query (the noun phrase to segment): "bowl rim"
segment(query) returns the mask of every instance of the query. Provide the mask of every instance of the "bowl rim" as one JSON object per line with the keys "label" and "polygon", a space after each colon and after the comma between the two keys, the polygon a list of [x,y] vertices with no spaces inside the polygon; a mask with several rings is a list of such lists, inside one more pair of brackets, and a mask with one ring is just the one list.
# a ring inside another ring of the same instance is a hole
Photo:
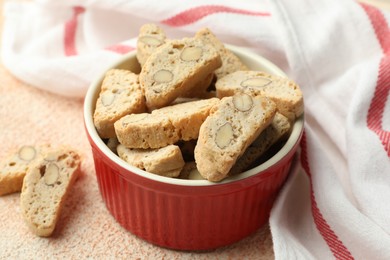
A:
{"label": "bowl rim", "polygon": [[[285,144],[280,149],[280,150],[265,162],[251,169],[239,174],[227,178],[219,182],[213,182],[206,180],[192,180],[173,178],[150,173],[140,169],[127,163],[111,151],[98,134],[93,122],[93,115],[96,100],[94,98],[96,90],[100,88],[105,72],[109,69],[118,67],[130,58],[134,58],[136,54],[136,49],[123,56],[117,61],[112,64],[98,77],[94,80],[90,84],[84,99],[83,111],[85,128],[90,142],[92,141],[103,154],[113,162],[129,172],[153,181],[160,182],[168,184],[184,186],[209,186],[225,184],[239,181],[254,176],[260,175],[270,168],[277,165],[286,157],[297,144],[300,139],[303,132],[304,122],[304,116],[303,114],[295,120],[291,133]],[[239,56],[244,56],[255,61],[265,67],[274,74],[280,76],[287,76],[283,71],[272,62],[257,54],[247,49],[227,44],[225,46]]]}

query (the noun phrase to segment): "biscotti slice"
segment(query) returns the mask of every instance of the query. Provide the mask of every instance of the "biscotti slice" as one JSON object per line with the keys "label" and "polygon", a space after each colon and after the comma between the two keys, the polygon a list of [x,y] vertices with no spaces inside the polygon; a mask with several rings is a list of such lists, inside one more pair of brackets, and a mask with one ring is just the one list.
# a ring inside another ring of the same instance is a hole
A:
{"label": "biscotti slice", "polygon": [[79,173],[79,166],[81,162],[80,156],[70,148],[62,147],[63,148],[53,149],[44,154],[42,158],[35,161],[34,165],[29,168],[24,179],[21,195],[21,210],[25,221],[32,232],[39,236],[50,236],[54,230],[61,212],[62,207],[72,185],[76,179]]}
{"label": "biscotti slice", "polygon": [[11,152],[4,160],[1,165],[0,172],[0,196],[7,194],[21,191],[23,183],[24,178],[33,161],[41,157],[41,151],[48,148],[49,146],[26,145],[21,147],[16,151]]}
{"label": "biscotti slice", "polygon": [[[139,36],[137,42],[137,51],[136,56],[138,61],[142,67],[145,63],[147,59],[158,47],[164,44],[167,40],[165,32],[161,28],[155,24],[144,24],[140,29]],[[214,77],[214,73],[211,73],[203,79],[198,82],[192,89],[182,95],[185,97],[197,97],[202,98],[207,95],[207,89]]]}
{"label": "biscotti slice", "polygon": [[96,108],[94,114],[94,124],[101,138],[108,138],[115,137],[114,122],[125,115],[132,113],[141,113],[146,111],[145,100],[143,92],[139,84],[138,77],[139,76],[130,71],[119,69],[111,69],[106,74],[102,84],[100,93],[96,103]]}
{"label": "biscotti slice", "polygon": [[210,44],[204,43],[201,39],[191,38],[185,38],[181,40],[173,40],[167,42],[155,50],[149,57],[142,68],[139,78],[141,85],[145,92],[146,104],[150,111],[167,105],[177,98],[190,90],[200,81],[204,79],[211,73],[221,66],[221,60],[220,56],[214,47]]}
{"label": "biscotti slice", "polygon": [[118,145],[117,150],[119,157],[131,165],[146,171],[152,173],[163,176],[170,177],[178,177],[185,163],[184,161],[179,147],[175,145],[168,145],[168,146],[156,149],[133,149],[127,148],[123,145]]}
{"label": "biscotti slice", "polygon": [[199,128],[208,115],[211,108],[220,101],[217,97],[211,99],[193,101],[174,105],[155,110],[151,113],[132,114],[124,117],[117,121],[114,125],[119,142],[129,148],[140,148],[144,149],[151,148],[160,148],[177,142],[180,140],[189,140],[198,138]]}
{"label": "biscotti slice", "polygon": [[278,111],[285,116],[292,122],[303,113],[303,95],[298,85],[288,78],[272,75],[264,72],[256,71],[237,71],[226,76],[220,79],[216,82],[217,97],[221,98],[227,96],[231,96],[238,92],[242,92],[243,91],[252,93],[254,95],[258,95],[265,96],[271,99],[276,103]]}
{"label": "biscotti slice", "polygon": [[291,127],[288,118],[277,112],[274,117],[271,123],[259,136],[245,151],[244,153],[237,161],[230,171],[230,175],[241,173],[246,170],[258,159],[273,145],[287,136],[290,131]]}
{"label": "biscotti slice", "polygon": [[145,24],[140,28],[137,43],[137,51],[136,56],[138,61],[142,67],[145,63],[147,59],[157,48],[165,43],[166,39],[166,35],[164,31],[159,27],[155,24]]}
{"label": "biscotti slice", "polygon": [[153,148],[160,148],[170,144],[172,144],[180,140],[180,136],[170,121],[166,116],[158,116],[147,113],[143,113],[139,114],[131,114],[123,117],[117,121],[114,125],[117,137],[119,142],[129,148],[138,148],[142,149]]}
{"label": "biscotti slice", "polygon": [[233,96],[223,98],[218,106],[213,107],[209,116],[202,125],[200,129],[198,141],[195,150],[195,160],[200,174],[205,178],[211,181],[219,181],[225,178],[236,161],[244,152],[247,148],[271,122],[276,112],[276,107],[274,103],[267,98],[259,96],[255,97],[247,94],[241,93]]}
{"label": "biscotti slice", "polygon": [[171,106],[164,107],[153,111],[152,114],[159,115],[163,115],[169,118],[170,121],[174,127],[180,135],[180,140],[188,141],[198,138],[199,132],[200,127],[205,120],[209,114],[211,108],[219,103],[221,101],[217,98],[212,98],[208,99],[205,99],[187,102]]}
{"label": "biscotti slice", "polygon": [[234,54],[234,53],[227,49],[223,43],[207,28],[203,28],[197,32],[195,36],[201,39],[205,42],[212,44],[216,48],[219,53],[221,57],[222,62],[222,66],[215,71],[215,76],[216,74],[217,79],[221,78],[226,75],[236,71],[241,71],[250,69]]}

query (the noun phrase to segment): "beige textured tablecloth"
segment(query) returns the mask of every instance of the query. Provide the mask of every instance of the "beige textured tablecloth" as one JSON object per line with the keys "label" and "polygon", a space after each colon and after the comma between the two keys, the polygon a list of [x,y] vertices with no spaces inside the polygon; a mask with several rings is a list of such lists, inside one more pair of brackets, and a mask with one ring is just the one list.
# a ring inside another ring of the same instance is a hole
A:
{"label": "beige textured tablecloth", "polygon": [[45,92],[20,82],[11,75],[0,64],[0,145],[0,158],[4,157],[9,151],[21,145],[50,143],[54,145],[61,144],[67,144],[79,150],[83,155],[82,174],[73,188],[70,196],[67,200],[53,236],[49,238],[41,238],[32,234],[24,223],[21,214],[19,193],[4,196],[0,198],[0,259],[83,259],[87,258],[94,259],[214,259],[273,259],[272,241],[268,226],[243,240],[230,246],[207,252],[186,252],[171,250],[155,246],[135,236],[121,227],[110,214],[106,208],[98,189],[90,147],[84,131],[82,109],[83,101],[79,99],[70,99]]}

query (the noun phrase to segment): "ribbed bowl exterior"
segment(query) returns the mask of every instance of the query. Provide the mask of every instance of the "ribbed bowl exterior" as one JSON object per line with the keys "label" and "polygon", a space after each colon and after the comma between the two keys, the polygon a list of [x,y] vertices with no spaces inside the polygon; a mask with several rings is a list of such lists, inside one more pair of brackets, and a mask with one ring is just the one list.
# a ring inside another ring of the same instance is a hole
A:
{"label": "ribbed bowl exterior", "polygon": [[125,169],[113,162],[92,143],[92,148],[98,184],[100,191],[108,209],[117,221],[126,229],[149,242],[164,247],[183,250],[207,250],[231,244],[253,233],[268,221],[270,211],[277,194],[287,177],[295,149],[290,152],[280,163],[257,175],[241,180],[224,184],[208,186],[186,186],[159,182],[140,176]]}

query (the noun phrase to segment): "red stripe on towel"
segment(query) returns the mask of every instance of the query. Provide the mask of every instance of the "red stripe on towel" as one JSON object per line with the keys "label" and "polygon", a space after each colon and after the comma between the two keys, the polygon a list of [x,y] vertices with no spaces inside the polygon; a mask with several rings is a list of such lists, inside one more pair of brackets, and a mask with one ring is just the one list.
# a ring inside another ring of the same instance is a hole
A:
{"label": "red stripe on towel", "polygon": [[161,21],[161,23],[174,27],[183,26],[196,22],[204,17],[217,13],[230,13],[243,15],[258,16],[270,16],[270,13],[266,12],[256,12],[224,6],[218,5],[206,5],[204,6],[200,6],[189,9],[179,13],[168,19]]}
{"label": "red stripe on towel", "polygon": [[315,195],[313,189],[312,175],[309,163],[308,156],[307,142],[306,137],[306,133],[304,132],[302,137],[301,144],[301,162],[302,166],[309,178],[310,184],[311,207],[313,218],[317,228],[332,252],[336,259],[354,259],[349,251],[331,228],[324,218],[317,204]]}
{"label": "red stripe on towel", "polygon": [[76,33],[78,25],[78,16],[83,13],[85,12],[85,8],[78,6],[74,7],[73,8],[73,14],[72,18],[65,23],[64,28],[64,51],[66,56],[72,56],[77,55],[76,42]]}
{"label": "red stripe on towel", "polygon": [[382,12],[377,8],[370,5],[364,4],[362,3],[361,5],[368,16],[371,22],[379,42],[382,48],[384,53],[385,53],[389,52],[390,48],[390,30],[388,26],[387,22]]}
{"label": "red stripe on towel", "polygon": [[371,22],[384,55],[380,61],[378,78],[377,79],[377,84],[374,92],[374,96],[371,101],[367,116],[367,125],[370,130],[377,134],[388,156],[390,157],[390,132],[383,129],[383,119],[386,102],[389,102],[390,86],[390,29],[382,12],[378,9],[372,6],[364,4],[361,5],[368,16]]}
{"label": "red stripe on towel", "polygon": [[121,54],[125,54],[131,51],[135,50],[135,48],[131,46],[123,45],[120,44],[116,45],[110,46],[104,49],[108,50]]}

